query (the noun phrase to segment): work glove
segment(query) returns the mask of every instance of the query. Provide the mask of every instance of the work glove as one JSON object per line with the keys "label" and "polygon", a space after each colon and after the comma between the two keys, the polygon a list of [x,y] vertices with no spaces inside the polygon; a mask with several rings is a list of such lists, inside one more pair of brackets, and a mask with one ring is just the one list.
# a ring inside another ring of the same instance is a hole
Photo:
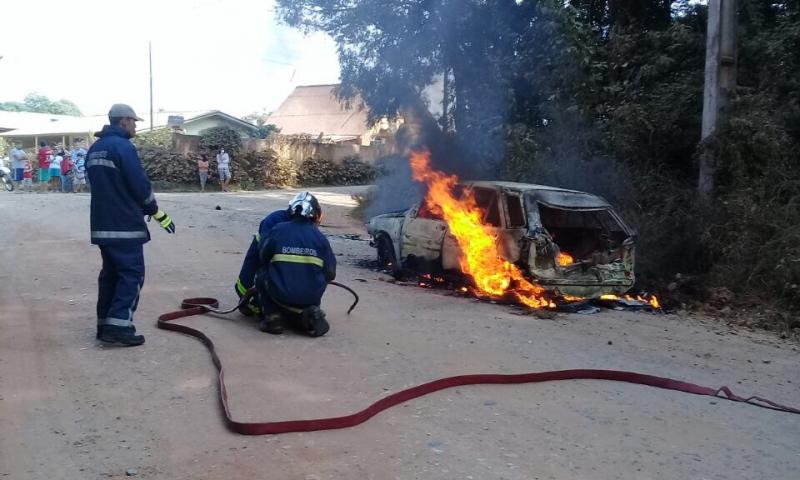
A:
{"label": "work glove", "polygon": [[[164,229],[169,233],[175,233],[176,227],[175,229],[175,224],[169,216],[163,210],[158,210],[152,217],[159,222]],[[150,217],[148,217],[149,222]]]}

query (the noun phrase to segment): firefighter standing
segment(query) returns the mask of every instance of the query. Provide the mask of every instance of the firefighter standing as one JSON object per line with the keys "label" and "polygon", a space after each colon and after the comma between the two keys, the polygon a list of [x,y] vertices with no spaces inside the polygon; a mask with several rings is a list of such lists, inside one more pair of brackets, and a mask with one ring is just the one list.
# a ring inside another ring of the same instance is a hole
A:
{"label": "firefighter standing", "polygon": [[135,147],[130,141],[136,134],[136,121],[142,121],[128,105],[114,104],[108,114],[110,123],[95,135],[100,139],[94,143],[87,154],[85,166],[91,185],[91,243],[99,246],[102,259],[102,267],[98,280],[97,325],[97,338],[102,341],[132,346],[143,344],[145,340],[143,335],[137,335],[133,322],[133,314],[136,310],[145,274],[143,244],[151,239],[144,219],[145,215],[154,217],[168,233],[175,233],[175,226],[170,217],[158,208],[150,182],[142,166]]}
{"label": "firefighter standing", "polygon": [[301,192],[291,200],[289,210],[290,220],[274,225],[266,236],[261,238],[258,244],[259,267],[255,279],[261,309],[259,329],[272,334],[281,334],[287,323],[293,323],[302,331],[313,337],[323,336],[330,328],[320,307],[321,299],[329,282],[335,279],[336,260],[328,240],[317,228],[322,216],[320,204],[314,196],[307,192]]}

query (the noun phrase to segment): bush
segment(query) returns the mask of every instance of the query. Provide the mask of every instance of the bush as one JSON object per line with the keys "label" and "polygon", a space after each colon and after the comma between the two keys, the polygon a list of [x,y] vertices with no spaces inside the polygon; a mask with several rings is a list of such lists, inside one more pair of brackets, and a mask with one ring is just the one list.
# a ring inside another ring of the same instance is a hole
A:
{"label": "bush", "polygon": [[319,157],[309,157],[301,165],[298,175],[298,179],[302,185],[360,185],[367,184],[375,178],[376,174],[375,168],[361,161],[356,157],[349,157],[344,159],[341,164],[337,164],[330,160]]}
{"label": "bush", "polygon": [[154,181],[176,183],[191,183],[193,184],[198,182],[197,171],[197,161],[201,156],[197,154],[192,154],[185,156],[174,152],[166,148],[158,146],[147,145],[139,148],[139,155],[145,170],[149,178]]}
{"label": "bush", "polygon": [[271,154],[266,163],[265,181],[267,185],[282,186],[289,186],[296,185],[298,172],[296,163],[288,158],[281,156],[270,150]]}
{"label": "bush", "polygon": [[208,151],[216,152],[223,148],[229,153],[232,158],[242,149],[242,139],[237,131],[225,126],[220,126],[203,130],[200,135],[200,147]]}
{"label": "bush", "polygon": [[133,143],[138,147],[151,146],[155,146],[163,148],[171,148],[173,141],[173,131],[168,128],[162,128],[137,134],[135,138],[134,136]]}
{"label": "bush", "polygon": [[332,161],[318,157],[308,157],[301,165],[298,174],[298,180],[303,185],[323,185],[330,184],[334,176],[334,171],[337,167]]}
{"label": "bush", "polygon": [[256,152],[246,152],[236,157],[232,162],[232,168],[235,182],[246,183],[256,188],[266,186],[287,186],[296,184],[296,168],[293,162],[279,156],[272,150]]}
{"label": "bush", "polygon": [[362,161],[357,157],[349,157],[344,159],[337,169],[333,184],[340,185],[362,185],[370,183],[376,176],[376,171],[374,167]]}

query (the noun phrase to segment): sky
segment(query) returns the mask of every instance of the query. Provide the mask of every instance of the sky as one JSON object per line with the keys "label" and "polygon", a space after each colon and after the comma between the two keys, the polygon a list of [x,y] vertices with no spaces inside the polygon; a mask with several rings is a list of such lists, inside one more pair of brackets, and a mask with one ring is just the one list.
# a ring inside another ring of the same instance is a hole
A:
{"label": "sky", "polygon": [[319,33],[308,35],[276,22],[273,0],[130,0],[125,2],[93,0],[3,0],[3,17],[0,36],[0,101],[21,101],[27,93],[38,92],[54,100],[65,99],[75,102],[85,115],[106,114],[112,103],[129,103],[143,119],[149,113],[148,41],[152,42],[154,111],[195,111],[220,110],[236,116],[276,109],[296,85],[338,83],[339,70],[335,44],[329,36]]}

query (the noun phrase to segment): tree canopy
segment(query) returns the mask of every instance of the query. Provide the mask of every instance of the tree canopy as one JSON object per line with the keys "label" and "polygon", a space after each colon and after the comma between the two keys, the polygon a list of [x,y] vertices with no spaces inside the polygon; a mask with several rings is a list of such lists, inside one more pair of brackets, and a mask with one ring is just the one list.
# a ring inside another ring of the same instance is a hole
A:
{"label": "tree canopy", "polygon": [[800,0],[774,1],[738,0],[738,84],[730,99],[728,121],[711,140],[720,157],[711,203],[700,202],[695,193],[702,113],[707,13],[707,6],[686,0],[278,0],[278,14],[288,25],[327,32],[337,43],[342,77],[341,95],[348,96],[359,90],[374,115],[391,114],[405,106],[419,106],[421,91],[443,77],[447,125],[451,125],[460,163],[480,166],[479,175],[579,188],[603,195],[619,206],[640,231],[640,271],[666,279],[678,272],[702,274],[735,290],[759,288],[800,308],[800,262],[786,260],[800,258],[800,167],[796,158],[800,147]]}
{"label": "tree canopy", "polygon": [[243,117],[243,120],[253,123],[258,127],[257,138],[267,139],[270,135],[280,133],[280,128],[276,125],[267,123],[269,113],[263,112],[254,112]]}
{"label": "tree canopy", "polygon": [[7,111],[45,113],[66,115],[81,116],[82,114],[77,105],[70,101],[62,99],[57,101],[50,100],[48,97],[37,93],[30,93],[24,98],[22,102],[0,102],[0,110]]}

